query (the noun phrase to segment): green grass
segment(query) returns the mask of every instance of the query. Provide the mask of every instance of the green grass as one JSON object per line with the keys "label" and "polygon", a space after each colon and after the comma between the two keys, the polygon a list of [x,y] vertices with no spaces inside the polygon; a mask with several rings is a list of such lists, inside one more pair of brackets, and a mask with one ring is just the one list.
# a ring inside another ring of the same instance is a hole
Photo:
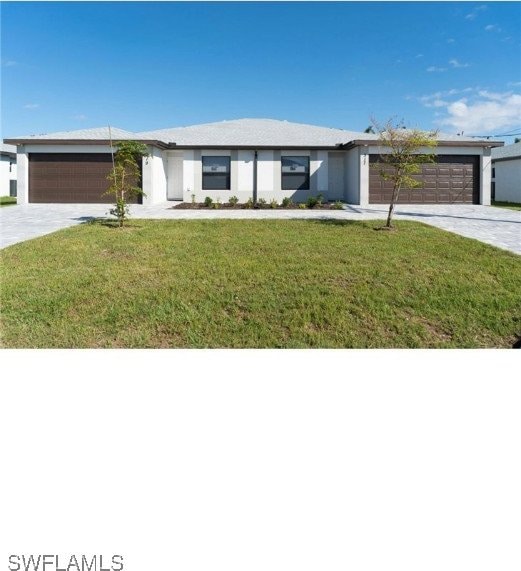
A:
{"label": "green grass", "polygon": [[0,199],[0,207],[16,204],[17,200],[16,197],[6,196],[1,196]]}
{"label": "green grass", "polygon": [[62,347],[88,348],[103,347],[290,347],[294,348],[381,347],[510,347],[521,330],[521,257],[420,223],[399,221],[395,232],[374,231],[377,222],[259,220],[155,221],[133,220],[129,228],[119,229],[101,223],[85,224],[1,250],[1,326],[3,347],[39,348]]}
{"label": "green grass", "polygon": [[497,207],[508,208],[515,210],[521,210],[521,204],[515,203],[496,201],[492,201],[492,205]]}

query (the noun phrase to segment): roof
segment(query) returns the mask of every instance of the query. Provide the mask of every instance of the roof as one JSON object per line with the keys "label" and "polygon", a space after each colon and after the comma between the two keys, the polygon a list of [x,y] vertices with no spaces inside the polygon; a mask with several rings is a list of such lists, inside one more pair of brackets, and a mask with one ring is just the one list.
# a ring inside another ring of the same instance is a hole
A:
{"label": "roof", "polygon": [[512,144],[502,147],[496,148],[491,151],[492,160],[497,159],[517,158],[521,158],[521,142]]}
{"label": "roof", "polygon": [[110,128],[111,133],[109,133],[109,127],[100,127],[96,128],[69,131],[56,132],[48,134],[28,135],[13,138],[12,140],[18,139],[23,140],[29,140],[33,139],[38,141],[41,140],[109,140],[111,135],[113,139],[119,139],[117,140],[128,139],[130,140],[135,138],[135,133],[114,127]]}
{"label": "roof", "polygon": [[1,143],[0,144],[0,154],[7,155],[16,155],[17,150],[16,147],[17,146]]}
{"label": "roof", "polygon": [[[181,127],[140,132],[136,133],[113,127],[111,131],[112,140],[136,140],[164,146],[170,145],[184,147],[217,147],[314,148],[329,148],[347,145],[352,146],[365,143],[377,143],[379,135],[271,119],[246,118]],[[9,142],[19,144],[35,142],[58,142],[63,141],[72,142],[83,141],[92,143],[109,141],[109,127],[96,128],[4,139]],[[460,143],[476,146],[497,146],[503,143],[444,134],[439,134],[438,141],[454,145]]]}
{"label": "roof", "polygon": [[174,143],[179,146],[248,146],[271,147],[332,147],[362,136],[362,133],[337,129],[270,119],[241,119],[218,122],[138,133],[141,137],[156,138],[168,143]]}

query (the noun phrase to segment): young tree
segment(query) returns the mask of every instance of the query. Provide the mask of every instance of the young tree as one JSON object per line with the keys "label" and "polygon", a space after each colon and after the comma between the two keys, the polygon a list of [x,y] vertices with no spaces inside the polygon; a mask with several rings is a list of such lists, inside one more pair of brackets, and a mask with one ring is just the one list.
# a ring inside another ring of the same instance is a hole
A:
{"label": "young tree", "polygon": [[148,151],[146,145],[135,141],[121,141],[116,144],[117,149],[113,159],[113,169],[107,178],[111,183],[105,194],[114,196],[116,201],[114,208],[110,210],[110,214],[116,217],[118,222],[119,227],[123,227],[125,221],[129,216],[129,210],[128,201],[136,196],[145,195],[139,185],[141,174],[140,164],[143,157],[148,157]]}
{"label": "young tree", "polygon": [[381,163],[375,163],[375,167],[380,168],[380,177],[393,183],[393,191],[385,228],[392,228],[392,218],[395,206],[402,188],[408,188],[412,189],[421,187],[422,183],[413,177],[421,172],[421,164],[436,162],[436,155],[434,150],[437,145],[437,131],[429,132],[405,128],[403,122],[396,123],[390,120],[384,125],[379,125],[375,120],[373,123],[379,136],[377,145],[384,147],[387,152],[381,153]]}

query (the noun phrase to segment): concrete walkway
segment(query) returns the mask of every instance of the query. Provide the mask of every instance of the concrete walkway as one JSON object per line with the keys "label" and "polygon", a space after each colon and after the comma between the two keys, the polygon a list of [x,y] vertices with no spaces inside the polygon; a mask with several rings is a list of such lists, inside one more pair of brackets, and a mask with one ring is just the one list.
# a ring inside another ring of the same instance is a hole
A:
{"label": "concrete walkway", "polygon": [[[521,255],[521,212],[503,208],[474,205],[399,205],[396,210],[395,219],[419,221],[467,237],[472,238]],[[92,218],[107,216],[110,205],[72,204],[31,204],[4,207],[0,208],[0,248],[43,235],[84,222]],[[345,206],[343,210],[179,210],[171,208],[172,202],[167,202],[152,206],[131,205],[131,214],[133,218],[162,219],[316,219],[363,220],[386,219],[387,207],[383,205],[364,208],[353,206]]]}

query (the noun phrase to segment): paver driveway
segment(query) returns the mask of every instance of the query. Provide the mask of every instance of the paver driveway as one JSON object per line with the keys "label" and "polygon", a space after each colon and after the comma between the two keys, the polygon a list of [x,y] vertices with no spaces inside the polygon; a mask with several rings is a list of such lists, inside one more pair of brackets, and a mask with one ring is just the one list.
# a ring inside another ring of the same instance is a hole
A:
{"label": "paver driveway", "polygon": [[[398,205],[396,211],[395,218],[419,221],[514,252],[521,255],[521,212],[503,208],[475,205]],[[0,208],[0,247],[4,247],[81,223],[93,218],[106,216],[111,205],[103,204],[31,204],[11,206]],[[347,205],[343,210],[180,210],[170,208],[173,204],[166,202],[153,206],[131,205],[131,215],[136,218],[159,219],[210,219],[214,218],[253,219],[331,218],[349,220],[361,220],[384,219],[388,213],[385,205],[377,205],[365,208]]]}

